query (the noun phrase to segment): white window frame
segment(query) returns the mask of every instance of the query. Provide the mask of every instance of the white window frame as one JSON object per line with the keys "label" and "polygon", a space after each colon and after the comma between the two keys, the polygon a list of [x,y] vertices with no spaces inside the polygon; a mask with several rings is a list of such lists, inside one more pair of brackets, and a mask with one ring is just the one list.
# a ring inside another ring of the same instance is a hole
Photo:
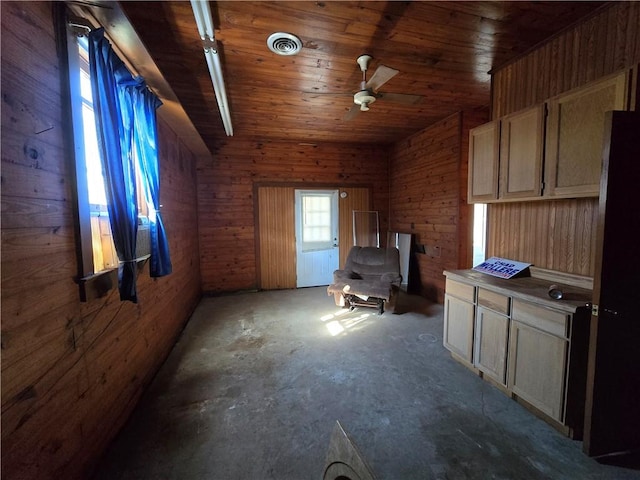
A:
{"label": "white window frame", "polygon": [[487,236],[488,216],[488,204],[476,203],[473,206],[473,232],[472,255],[472,266],[476,266],[485,261],[486,259]]}

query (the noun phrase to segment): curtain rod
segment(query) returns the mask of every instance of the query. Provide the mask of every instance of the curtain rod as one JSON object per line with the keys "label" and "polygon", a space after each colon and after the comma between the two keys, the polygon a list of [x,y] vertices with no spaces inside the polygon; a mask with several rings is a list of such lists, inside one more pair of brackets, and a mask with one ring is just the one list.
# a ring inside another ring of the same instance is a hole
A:
{"label": "curtain rod", "polygon": [[[77,36],[87,36],[92,31],[104,27],[94,14],[94,13],[87,5],[92,5],[88,2],[68,2],[67,5],[69,8],[67,15],[67,26],[72,29]],[[104,33],[106,39],[111,43],[112,47],[118,56],[123,61],[130,72],[135,77],[142,76],[125,54],[122,51],[106,29]],[[159,98],[161,97],[154,89],[147,85]],[[100,5],[100,7],[113,11],[112,7],[104,7]]]}
{"label": "curtain rod", "polygon": [[73,15],[69,15],[67,19],[67,24],[74,32],[78,36],[85,36],[89,34],[94,28],[92,24],[86,19],[78,16]]}

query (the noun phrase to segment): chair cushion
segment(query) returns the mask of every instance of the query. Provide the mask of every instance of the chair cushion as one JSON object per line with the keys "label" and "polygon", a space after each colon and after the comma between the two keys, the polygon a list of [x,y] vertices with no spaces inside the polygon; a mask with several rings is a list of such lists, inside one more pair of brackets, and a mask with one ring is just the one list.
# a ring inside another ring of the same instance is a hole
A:
{"label": "chair cushion", "polygon": [[327,288],[329,296],[335,293],[353,294],[389,300],[395,289],[399,287],[401,280],[398,249],[394,248],[356,247],[351,248],[344,270],[335,270],[334,275],[334,283]]}

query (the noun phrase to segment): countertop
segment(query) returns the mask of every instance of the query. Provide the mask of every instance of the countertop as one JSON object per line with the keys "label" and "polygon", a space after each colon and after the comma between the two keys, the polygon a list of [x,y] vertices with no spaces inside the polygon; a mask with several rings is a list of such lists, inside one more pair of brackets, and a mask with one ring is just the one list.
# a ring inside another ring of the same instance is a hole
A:
{"label": "countertop", "polygon": [[[504,279],[492,276],[488,274],[472,270],[455,270],[442,272],[447,278],[465,283],[473,284],[508,296],[569,313],[575,313],[578,308],[587,306],[592,300],[592,291],[590,290],[535,277],[526,276]],[[563,292],[563,298],[559,300],[552,299],[548,294],[549,286],[553,284],[558,285]]]}

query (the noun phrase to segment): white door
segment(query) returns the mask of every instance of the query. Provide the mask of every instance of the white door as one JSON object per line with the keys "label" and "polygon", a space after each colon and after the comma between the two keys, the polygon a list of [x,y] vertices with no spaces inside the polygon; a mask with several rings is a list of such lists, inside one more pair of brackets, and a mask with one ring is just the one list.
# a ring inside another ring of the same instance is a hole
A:
{"label": "white door", "polygon": [[297,287],[306,287],[332,284],[334,270],[339,269],[338,222],[338,191],[302,190],[295,190],[296,216]]}

